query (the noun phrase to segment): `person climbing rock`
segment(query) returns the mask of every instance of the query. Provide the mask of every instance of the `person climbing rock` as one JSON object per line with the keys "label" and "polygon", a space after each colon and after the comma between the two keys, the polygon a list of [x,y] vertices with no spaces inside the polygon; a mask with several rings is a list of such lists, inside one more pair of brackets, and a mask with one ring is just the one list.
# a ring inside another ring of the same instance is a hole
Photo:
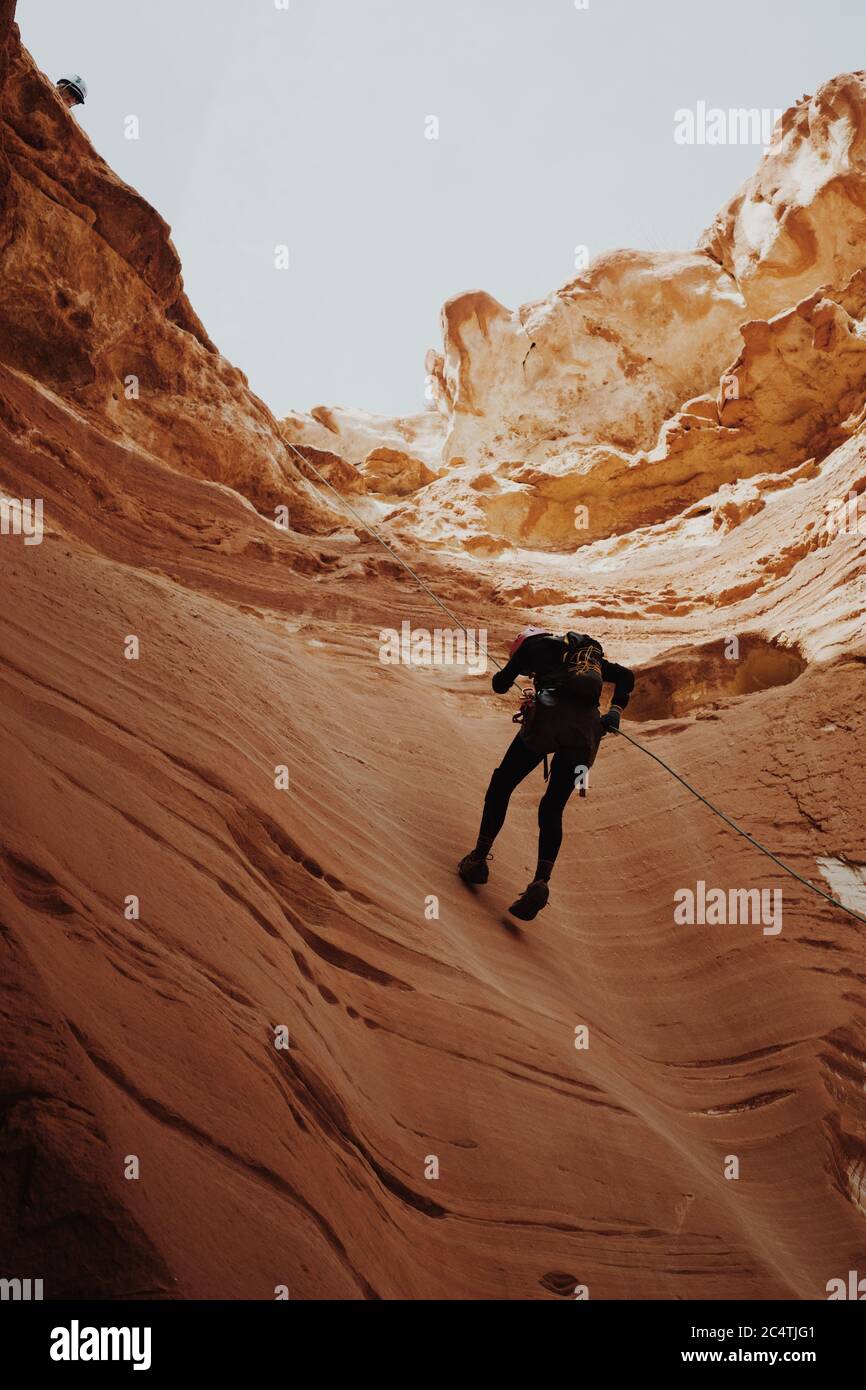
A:
{"label": "person climbing rock", "polygon": [[[562,842],[562,819],[565,806],[574,789],[583,785],[605,733],[616,733],[634,687],[634,676],[629,669],[606,660],[601,643],[587,634],[568,632],[563,637],[536,627],[525,627],[510,646],[508,664],[491,679],[495,693],[505,694],[519,676],[533,677],[534,691],[526,691],[522,708],[514,720],[522,726],[490,780],[476,846],[458,865],[458,873],[467,884],[485,884],[489,879],[488,858],[493,844],[504,823],[511,794],[519,783],[552,753],[549,781],[538,808],[538,860],[533,880],[509,910],[519,920],[532,921],[549,900],[549,879]],[[602,717],[599,703],[605,681],[615,685],[610,707]]]}
{"label": "person climbing rock", "polygon": [[58,79],[56,86],[59,93],[66,106],[70,108],[79,104],[84,104],[87,93],[87,87],[83,78],[76,74],[68,74]]}

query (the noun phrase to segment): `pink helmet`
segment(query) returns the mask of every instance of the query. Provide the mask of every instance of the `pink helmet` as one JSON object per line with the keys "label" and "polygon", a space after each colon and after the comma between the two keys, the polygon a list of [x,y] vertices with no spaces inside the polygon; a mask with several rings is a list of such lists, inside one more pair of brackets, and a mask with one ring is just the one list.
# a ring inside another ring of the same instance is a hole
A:
{"label": "pink helmet", "polygon": [[532,626],[527,626],[518,634],[509,646],[509,657],[513,657],[517,652],[525,640],[536,635],[551,635],[550,630]]}

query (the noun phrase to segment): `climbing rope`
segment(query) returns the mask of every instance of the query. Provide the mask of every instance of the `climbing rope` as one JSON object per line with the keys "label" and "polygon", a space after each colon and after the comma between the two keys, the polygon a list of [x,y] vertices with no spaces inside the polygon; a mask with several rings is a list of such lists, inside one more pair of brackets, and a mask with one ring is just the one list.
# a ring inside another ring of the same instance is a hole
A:
{"label": "climbing rope", "polygon": [[[618,735],[649,756],[724,822],[780,867],[783,871],[831,904],[860,922],[866,924],[866,916],[847,906],[800,874],[754,837],[695,788],[690,783],[647,747],[620,729]],[[309,460],[304,457],[289,441],[284,441],[303,463],[310,467],[324,485],[329,488],[365,530],[387,550],[468,638],[468,630],[459,619],[422,579],[372,526],[371,527]],[[490,658],[500,671],[504,667],[494,658]]]}
{"label": "climbing rope", "polygon": [[652,758],[689,791],[734,830],[772,860],[789,875],[833,905],[852,916],[857,920],[866,924],[866,917],[844,904],[800,874],[757,840],[695,788],[690,783],[647,747],[620,729],[618,733],[634,746]]}

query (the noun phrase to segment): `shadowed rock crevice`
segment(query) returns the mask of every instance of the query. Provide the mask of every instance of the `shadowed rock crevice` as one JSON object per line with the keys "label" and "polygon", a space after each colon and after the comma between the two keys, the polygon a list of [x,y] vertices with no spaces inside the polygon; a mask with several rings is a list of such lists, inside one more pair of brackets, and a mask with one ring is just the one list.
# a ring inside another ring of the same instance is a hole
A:
{"label": "shadowed rock crevice", "polygon": [[652,721],[683,717],[695,711],[712,708],[735,697],[752,694],[796,681],[808,664],[796,651],[776,645],[760,637],[750,636],[739,639],[738,654],[733,657],[725,654],[731,650],[728,639],[719,639],[700,648],[675,649],[648,667],[640,670],[635,694],[629,706],[629,717],[641,721]]}

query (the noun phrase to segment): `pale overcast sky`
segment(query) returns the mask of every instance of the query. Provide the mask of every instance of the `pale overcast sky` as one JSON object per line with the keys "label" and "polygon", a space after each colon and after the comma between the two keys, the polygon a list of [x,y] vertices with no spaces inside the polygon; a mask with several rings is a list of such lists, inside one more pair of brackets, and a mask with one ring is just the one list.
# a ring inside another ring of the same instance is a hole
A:
{"label": "pale overcast sky", "polygon": [[[592,0],[580,11],[573,0],[287,0],[192,0],[19,0],[17,15],[24,43],[52,79],[71,69],[85,76],[91,93],[77,116],[108,163],[156,207],[172,227],[191,301],[216,343],[278,415],[319,404],[351,405],[391,414],[423,409],[423,353],[440,341],[438,315],[443,300],[465,289],[484,288],[509,307],[543,296],[574,276],[574,247],[688,248],[755,165],[761,151],[753,146],[679,146],[673,140],[674,110],[696,106],[784,108],[834,74],[866,65],[866,4],[857,0]],[[274,246],[289,245],[290,269],[274,269]],[[425,119],[434,114],[441,124],[438,142],[425,139]],[[140,139],[125,139],[124,119],[138,116]]]}

